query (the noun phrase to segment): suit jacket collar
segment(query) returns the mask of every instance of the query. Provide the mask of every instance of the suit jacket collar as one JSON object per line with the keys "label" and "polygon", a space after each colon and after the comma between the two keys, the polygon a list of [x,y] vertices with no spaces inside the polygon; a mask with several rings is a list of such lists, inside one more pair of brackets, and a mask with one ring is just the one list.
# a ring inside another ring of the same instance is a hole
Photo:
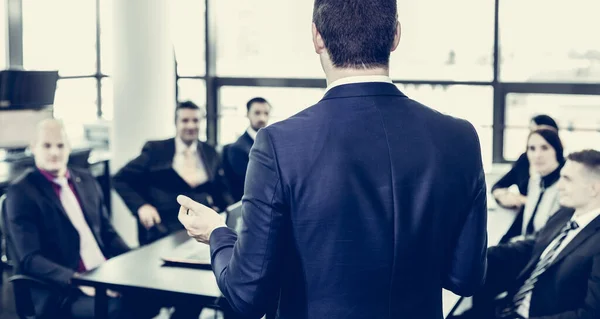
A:
{"label": "suit jacket collar", "polygon": [[353,97],[372,96],[394,96],[407,97],[393,84],[382,82],[369,82],[365,83],[355,83],[342,85],[331,88],[325,95],[322,100]]}
{"label": "suit jacket collar", "polygon": [[571,240],[563,249],[554,260],[551,266],[559,262],[574,251],[583,243],[587,240],[593,235],[600,229],[600,216],[594,219]]}
{"label": "suit jacket collar", "polygon": [[243,145],[245,145],[251,147],[254,143],[254,139],[250,136],[248,132],[245,132],[241,137],[240,135],[239,142]]}
{"label": "suit jacket collar", "polygon": [[[42,195],[52,202],[55,207],[70,223],[70,219],[63,207],[59,197],[56,193],[52,185],[52,182],[46,178],[39,169],[34,169],[31,175],[33,180],[33,185],[38,188]],[[89,225],[89,215],[96,211],[96,209],[91,201],[93,199],[89,196],[85,196],[85,194],[95,190],[89,190],[83,182],[81,176],[77,171],[69,170],[69,177],[72,182],[78,199],[86,220]]]}
{"label": "suit jacket collar", "polygon": [[[546,234],[540,240],[541,245],[539,247],[534,253],[527,266],[524,268],[519,277],[526,278],[536,265],[538,262],[543,252],[561,230],[564,225],[571,219],[574,212],[572,209],[562,208],[564,209],[556,213],[556,220],[553,224],[553,229]],[[551,265],[548,268],[552,267],[560,262],[560,261],[573,252],[600,229],[600,215],[591,222],[567,244],[553,261]]]}

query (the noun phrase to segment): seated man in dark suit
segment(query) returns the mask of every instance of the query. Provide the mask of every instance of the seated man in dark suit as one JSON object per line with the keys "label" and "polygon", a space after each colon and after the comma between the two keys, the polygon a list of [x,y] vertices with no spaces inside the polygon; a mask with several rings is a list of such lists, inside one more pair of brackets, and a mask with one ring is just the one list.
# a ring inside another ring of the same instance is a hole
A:
{"label": "seated man in dark suit", "polygon": [[[95,268],[110,258],[128,251],[128,247],[110,224],[99,185],[91,175],[85,171],[67,167],[70,149],[62,124],[55,120],[45,120],[39,124],[37,135],[31,146],[37,168],[28,170],[8,188],[6,202],[7,230],[11,237],[18,263],[17,267],[19,272],[48,282],[50,286],[32,289],[32,297],[37,313],[58,317],[62,314],[77,318],[92,318],[94,311],[94,288],[86,287],[74,288],[70,286],[71,278],[79,273]],[[111,318],[131,317],[135,302],[118,297],[117,293],[109,292],[109,313]],[[135,318],[152,317],[159,308],[152,310],[145,306],[135,308]],[[62,292],[59,296],[51,292],[52,286]]]}
{"label": "seated man in dark suit", "polygon": [[219,155],[211,145],[198,140],[201,119],[203,114],[200,108],[192,102],[184,102],[177,105],[175,118],[177,134],[175,138],[157,141],[150,141],[145,144],[140,155],[121,168],[114,178],[114,187],[130,210],[138,219],[138,238],[141,245],[147,244],[183,228],[177,219],[179,206],[176,200],[177,195],[183,193],[206,205],[223,210],[232,202],[226,188]]}
{"label": "seated man in dark suit", "polygon": [[248,101],[246,105],[247,109],[247,114],[250,124],[245,133],[233,144],[229,145],[227,154],[224,154],[224,159],[227,163],[225,172],[228,178],[231,194],[235,202],[240,201],[243,195],[246,172],[249,160],[249,154],[259,129],[263,128],[268,124],[271,107],[267,100],[261,97],[255,97]]}
{"label": "seated man in dark suit", "polygon": [[[593,150],[586,150],[571,154],[561,173],[559,185],[561,208],[533,238],[490,248],[488,252],[488,275],[484,288],[474,296],[473,308],[459,317],[476,319],[495,318],[534,318],[555,319],[600,318],[600,235],[600,152]],[[503,292],[509,292],[501,302],[494,301],[494,297]]]}

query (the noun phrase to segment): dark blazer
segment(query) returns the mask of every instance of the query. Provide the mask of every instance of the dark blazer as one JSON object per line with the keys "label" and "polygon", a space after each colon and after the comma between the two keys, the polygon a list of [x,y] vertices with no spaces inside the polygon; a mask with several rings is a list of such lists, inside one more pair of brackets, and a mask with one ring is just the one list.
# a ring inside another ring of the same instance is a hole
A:
{"label": "dark blazer", "polygon": [[145,228],[138,223],[140,245],[157,239],[175,230],[184,229],[177,219],[179,208],[176,197],[181,194],[186,195],[201,203],[210,206],[215,206],[222,210],[232,203],[226,189],[219,155],[213,147],[206,143],[198,141],[198,152],[207,171],[209,181],[194,188],[190,187],[178,174],[172,167],[173,159],[175,152],[175,138],[158,141],[150,141],[145,144],[140,155],[121,168],[114,177],[114,188],[137,219],[137,211],[143,204],[149,204],[155,207],[158,211],[166,231],[160,230],[156,227],[145,233]]}
{"label": "dark blazer", "polygon": [[[78,268],[80,259],[79,234],[71,222],[51,184],[37,169],[29,169],[9,186],[6,199],[7,229],[12,240],[18,263],[18,272],[48,281],[68,294],[70,280]],[[104,205],[103,194],[95,179],[87,172],[73,168],[69,168],[72,181],[86,219],[105,257],[109,258],[125,252],[130,249],[113,228]],[[31,295],[38,313],[46,313],[58,305],[56,296],[52,296],[48,290],[34,289]]]}
{"label": "dark blazer", "polygon": [[[600,252],[600,216],[585,227],[559,254],[548,269],[539,277],[532,293],[530,308],[530,318],[558,319],[593,318],[600,316]],[[488,253],[489,269],[485,290],[494,294],[509,290],[508,300],[510,300],[530,275],[543,252],[573,215],[573,209],[563,208],[553,216],[535,238],[490,248]]]}
{"label": "dark blazer", "polygon": [[254,141],[246,131],[235,143],[229,145],[224,153],[224,169],[229,185],[231,194],[235,202],[240,201],[243,195],[245,179],[250,151],[254,143]]}
{"label": "dark blazer", "polygon": [[442,287],[461,295],[470,295],[483,283],[486,266],[486,190],[478,137],[472,125],[465,121],[444,115],[408,98],[391,83],[362,83],[333,87],[317,104],[286,120],[260,130],[250,155],[243,204],[243,228],[239,235],[227,228],[216,228],[210,238],[213,270],[221,290],[234,310],[251,318],[259,318],[280,293],[278,314],[283,318],[442,318]]}

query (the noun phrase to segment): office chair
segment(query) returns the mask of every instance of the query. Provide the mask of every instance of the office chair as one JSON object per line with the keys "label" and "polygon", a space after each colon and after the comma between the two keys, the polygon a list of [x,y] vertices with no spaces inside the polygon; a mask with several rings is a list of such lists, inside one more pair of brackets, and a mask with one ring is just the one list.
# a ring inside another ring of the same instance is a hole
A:
{"label": "office chair", "polygon": [[54,286],[45,281],[29,276],[21,274],[16,259],[16,250],[12,242],[9,230],[5,227],[7,224],[7,215],[5,205],[6,196],[5,194],[0,197],[0,224],[3,236],[2,240],[3,250],[7,256],[13,257],[13,263],[14,275],[7,279],[13,286],[14,298],[17,314],[20,319],[44,319],[55,318],[57,314],[54,310],[51,314],[37,314],[31,296],[31,288],[41,288],[51,290],[54,297],[59,298],[60,309],[66,303],[67,299],[63,297],[64,293]]}
{"label": "office chair", "polygon": [[[4,269],[12,266],[9,260],[7,252],[5,236],[6,232],[5,231],[4,223],[2,218],[0,218],[0,263],[1,261],[0,268],[0,279],[3,278]],[[0,214],[3,210],[3,206],[6,196],[4,193],[0,198]]]}

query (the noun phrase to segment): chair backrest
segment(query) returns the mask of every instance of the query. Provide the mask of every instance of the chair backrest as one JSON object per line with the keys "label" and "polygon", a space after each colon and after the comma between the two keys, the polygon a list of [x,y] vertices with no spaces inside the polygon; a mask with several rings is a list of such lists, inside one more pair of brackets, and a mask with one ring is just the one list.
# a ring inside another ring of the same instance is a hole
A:
{"label": "chair backrest", "polygon": [[15,247],[11,239],[10,230],[6,227],[7,223],[6,198],[6,193],[0,197],[0,227],[2,234],[2,246],[3,252],[9,261],[12,259],[11,263],[13,267],[13,277],[9,278],[9,281],[13,283],[14,300],[17,314],[22,319],[27,319],[40,318],[36,316],[35,309],[31,296],[30,285],[27,280],[22,280],[21,277],[26,278],[26,276],[21,276],[20,273],[16,256]]}
{"label": "chair backrest", "polygon": [[6,198],[6,194],[3,194],[0,198],[0,236],[1,234],[0,241],[0,251],[1,255],[0,258],[2,263],[7,266],[11,266],[11,261],[10,263],[9,256],[7,246],[6,237],[8,236],[5,227],[5,206],[4,208]]}

